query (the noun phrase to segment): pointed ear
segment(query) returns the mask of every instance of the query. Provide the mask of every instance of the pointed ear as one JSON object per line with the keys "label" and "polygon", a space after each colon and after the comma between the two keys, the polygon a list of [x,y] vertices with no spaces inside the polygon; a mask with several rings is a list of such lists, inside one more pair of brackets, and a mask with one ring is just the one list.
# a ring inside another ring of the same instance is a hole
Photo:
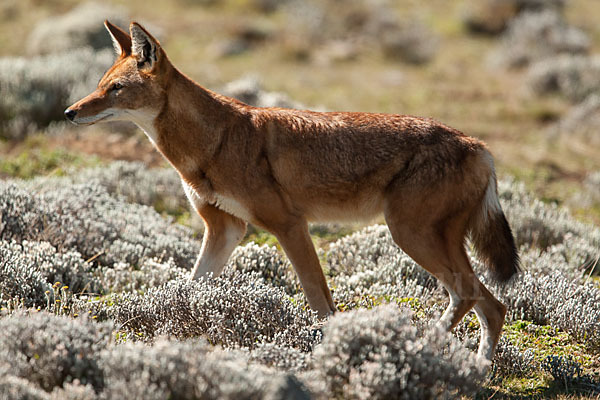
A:
{"label": "pointed ear", "polygon": [[135,22],[132,22],[130,26],[130,31],[132,42],[132,53],[137,59],[139,69],[152,69],[155,64],[158,60],[159,55],[160,43],[145,30],[142,26]]}
{"label": "pointed ear", "polygon": [[129,34],[117,26],[111,23],[107,19],[103,22],[105,26],[112,38],[113,45],[117,54],[121,56],[127,56],[131,54],[131,50],[132,42]]}

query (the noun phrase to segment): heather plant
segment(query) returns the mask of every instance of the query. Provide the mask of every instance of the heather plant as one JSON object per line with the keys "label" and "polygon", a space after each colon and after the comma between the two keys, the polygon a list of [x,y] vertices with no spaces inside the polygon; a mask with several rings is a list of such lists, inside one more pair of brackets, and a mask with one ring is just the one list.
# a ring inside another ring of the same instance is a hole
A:
{"label": "heather plant", "polygon": [[484,1],[469,2],[469,6],[465,13],[464,20],[466,26],[471,32],[478,33],[483,33],[495,35],[501,33],[505,29],[512,19],[524,12],[538,12],[546,10],[562,13],[567,0],[482,0]]}
{"label": "heather plant", "polygon": [[[115,161],[105,166],[85,169],[67,177],[56,178],[57,183],[66,180],[73,183],[79,184],[87,182],[96,182],[106,189],[108,193],[124,197],[129,202],[172,210],[188,207],[188,201],[183,191],[180,177],[173,168],[149,168],[140,162]],[[42,187],[48,184],[48,178],[38,179],[38,185]]]}
{"label": "heather plant", "polygon": [[40,307],[46,304],[47,301],[45,293],[50,291],[51,287],[43,275],[40,270],[34,268],[24,260],[24,256],[21,252],[22,247],[18,243],[10,242],[0,241],[0,308],[8,308],[9,302],[14,301],[20,302],[27,307]]}
{"label": "heather plant", "polygon": [[[595,93],[590,95],[578,105],[573,106],[557,124],[550,128],[549,133],[550,137],[554,138],[558,137],[568,140],[577,139],[581,142],[590,145],[600,145],[600,135],[598,132],[597,127],[600,122],[600,92],[595,89]],[[586,181],[586,188],[589,187],[588,181]]]}
{"label": "heather plant", "polygon": [[96,323],[90,320],[61,317],[42,312],[34,313],[19,313],[0,319],[0,365],[10,364],[9,374],[26,380],[49,392],[56,387],[77,380],[84,385],[88,383],[97,389],[104,387],[103,375],[98,364],[99,352],[106,347],[111,340],[112,325],[108,323]]}
{"label": "heather plant", "polygon": [[133,337],[137,335],[149,340],[161,335],[167,335],[179,338],[206,337],[211,343],[231,347],[239,346],[252,348],[261,343],[273,343],[295,348],[309,352],[320,336],[318,331],[311,327],[318,321],[314,314],[292,303],[282,290],[265,284],[257,274],[234,273],[222,277],[197,281],[177,280],[171,281],[159,287],[150,289],[144,294],[124,293],[106,313],[126,332]]}
{"label": "heather plant", "polygon": [[388,305],[369,310],[357,310],[335,315],[324,328],[323,342],[314,350],[313,366],[325,384],[330,396],[341,398],[404,398],[408,399],[445,397],[452,398],[474,394],[483,378],[487,364],[479,359],[446,333],[434,328],[425,332],[418,332],[416,327],[411,325],[411,314],[406,311],[401,311],[395,306]]}
{"label": "heather plant", "polygon": [[330,245],[326,254],[328,271],[331,276],[334,299],[346,308],[352,308],[359,305],[361,300],[366,296],[385,299],[415,298],[426,299],[432,296],[433,291],[438,287],[437,280],[405,254],[393,241],[387,227],[376,225],[364,229],[360,231],[342,238]]}
{"label": "heather plant", "polygon": [[21,241],[26,240],[48,241],[60,251],[73,250],[79,252],[85,260],[92,259],[104,265],[124,262],[134,265],[139,265],[146,259],[155,257],[172,258],[181,266],[190,268],[199,251],[199,245],[192,237],[191,232],[164,219],[152,208],[140,205],[127,203],[118,197],[112,196],[103,188],[94,183],[80,184],[62,184],[38,189],[35,197],[26,191],[27,184],[21,184],[0,182],[0,201],[3,229],[0,233],[0,239]]}
{"label": "heather plant", "polygon": [[538,367],[534,359],[533,351],[529,350],[522,351],[518,348],[505,340],[501,339],[496,350],[496,353],[493,360],[493,372],[494,376],[499,377],[509,376],[524,377],[530,376]]}
{"label": "heather plant", "polygon": [[580,102],[584,100],[589,96],[593,94],[600,95],[600,56],[564,55],[559,56],[542,60],[533,64],[529,69],[527,78],[530,86],[535,93],[541,95],[551,93],[559,93],[574,102]]}
{"label": "heather plant", "polygon": [[127,13],[122,8],[94,2],[83,2],[66,13],[48,18],[35,25],[27,40],[27,52],[32,55],[42,55],[69,51],[75,48],[90,47],[95,50],[112,49],[112,42],[103,25],[103,21],[107,19],[122,26],[126,26],[130,22],[123,17]]}
{"label": "heather plant", "polygon": [[484,278],[484,283],[493,290],[501,302],[508,306],[508,319],[528,320],[541,325],[550,325],[568,333],[575,338],[585,342],[591,348],[596,349],[600,348],[600,289],[591,282],[574,282],[566,278],[558,271],[553,270],[551,274],[544,274],[524,272],[509,285],[498,287]]}
{"label": "heather plant", "polygon": [[600,245],[600,230],[591,226],[575,220],[566,209],[560,208],[555,204],[546,204],[532,197],[525,189],[523,184],[517,183],[512,180],[499,181],[499,195],[504,210],[511,225],[518,246],[536,247],[544,250],[555,244],[565,243],[566,239],[580,238],[595,246]]}
{"label": "heather plant", "polygon": [[[337,1],[292,1],[286,7],[286,13],[288,30],[287,34],[292,42],[296,36],[306,43],[323,43],[331,48],[331,44],[344,44],[351,49],[344,52],[350,55],[374,49],[378,49],[383,55],[393,60],[400,60],[408,63],[421,64],[428,62],[434,57],[438,49],[438,36],[416,17],[410,18],[403,18],[399,16],[394,7],[392,2],[385,0],[379,1],[358,1],[346,3],[341,7]],[[306,45],[297,44],[307,50]]]}
{"label": "heather plant", "polygon": [[102,291],[108,293],[133,292],[145,292],[152,288],[161,286],[171,280],[188,278],[189,271],[180,267],[171,259],[164,261],[154,258],[144,260],[140,266],[136,266],[122,262],[116,263],[111,266],[104,266],[99,268],[95,271],[95,275],[100,279],[102,287]]}
{"label": "heather plant", "polygon": [[9,302],[21,304],[26,307],[40,307],[45,308],[49,311],[61,312],[63,305],[55,303],[68,298],[71,293],[96,293],[102,290],[101,282],[90,264],[85,262],[77,252],[68,251],[64,253],[58,253],[53,246],[46,242],[36,242],[24,241],[20,243],[12,241],[0,241],[0,307],[9,308]]}
{"label": "heather plant", "polygon": [[114,51],[108,49],[100,51],[96,51],[88,47],[84,47],[66,52],[31,58],[16,57],[12,58],[0,58],[0,90],[2,94],[0,98],[0,137],[12,139],[20,139],[34,129],[47,126],[50,122],[64,119],[63,110],[70,104],[86,95],[96,85],[98,77],[111,65],[114,58]]}
{"label": "heather plant", "polygon": [[[588,174],[584,179],[582,191],[573,196],[572,203],[581,207],[588,207],[600,205],[600,171],[595,171]],[[595,100],[600,108],[600,96]],[[596,114],[592,114],[589,116],[593,119]],[[591,130],[591,125],[589,127]]]}
{"label": "heather plant", "polygon": [[202,342],[195,341],[181,342],[159,340],[151,347],[141,344],[130,343],[104,351],[100,362],[106,374],[106,388],[103,394],[104,398],[133,398],[156,399],[174,398],[181,399],[254,399],[258,398],[273,399],[310,399],[309,394],[300,382],[292,376],[250,363],[241,352],[214,349]]}
{"label": "heather plant", "polygon": [[250,361],[256,362],[268,366],[273,367],[279,370],[291,372],[297,372],[307,370],[309,366],[311,358],[311,353],[305,352],[295,348],[284,345],[279,345],[271,343],[261,343],[249,352],[248,356]]}
{"label": "heather plant", "polygon": [[292,296],[300,292],[301,288],[298,280],[289,261],[283,258],[276,248],[265,245],[259,246],[252,241],[244,246],[240,246],[234,251],[226,268],[225,271],[231,270],[246,273],[254,272],[259,274],[262,278],[264,282],[276,287],[282,288],[287,294]]}
{"label": "heather plant", "polygon": [[9,367],[4,370],[0,369],[0,398],[5,399],[15,399],[38,400],[49,400],[50,398],[49,394],[43,390],[33,385],[26,379],[17,377],[8,373]]}
{"label": "heather plant", "polygon": [[270,92],[266,91],[262,88],[259,80],[256,77],[248,76],[230,82],[221,89],[223,94],[237,99],[247,104],[258,107],[277,107],[303,109],[305,106],[289,98],[286,94],[278,92]]}
{"label": "heather plant", "polygon": [[525,12],[520,14],[510,22],[506,31],[503,35],[500,47],[493,56],[492,60],[495,64],[506,67],[521,67],[526,66],[533,62],[562,54],[578,55],[587,53],[590,47],[590,39],[583,31],[568,24],[560,13],[553,10],[545,10],[540,12]]}

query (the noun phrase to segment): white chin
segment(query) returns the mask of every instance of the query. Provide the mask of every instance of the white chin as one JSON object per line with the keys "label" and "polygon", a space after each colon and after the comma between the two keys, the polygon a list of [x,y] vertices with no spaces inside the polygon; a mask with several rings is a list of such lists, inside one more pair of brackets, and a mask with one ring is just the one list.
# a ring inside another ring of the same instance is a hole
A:
{"label": "white chin", "polygon": [[114,115],[113,113],[102,113],[104,114],[100,114],[93,116],[81,118],[75,118],[72,122],[77,125],[92,125],[98,122],[105,121],[110,121]]}

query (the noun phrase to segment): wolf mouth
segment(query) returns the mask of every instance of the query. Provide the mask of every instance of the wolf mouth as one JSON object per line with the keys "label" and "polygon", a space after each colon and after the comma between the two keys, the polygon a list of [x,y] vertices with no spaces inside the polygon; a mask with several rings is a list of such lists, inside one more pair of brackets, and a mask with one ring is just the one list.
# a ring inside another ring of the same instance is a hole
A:
{"label": "wolf mouth", "polygon": [[71,121],[72,122],[76,125],[92,125],[96,123],[100,122],[114,115],[113,113],[110,113],[93,120],[88,120],[93,117],[91,117],[81,118],[83,119]]}

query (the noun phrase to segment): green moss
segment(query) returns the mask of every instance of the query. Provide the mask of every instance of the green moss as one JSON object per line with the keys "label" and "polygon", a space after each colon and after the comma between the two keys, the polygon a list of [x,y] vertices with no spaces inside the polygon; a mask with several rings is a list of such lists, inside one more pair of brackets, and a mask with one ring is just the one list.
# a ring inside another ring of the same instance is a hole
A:
{"label": "green moss", "polygon": [[588,353],[584,344],[578,342],[568,334],[548,325],[536,325],[528,321],[519,320],[504,326],[503,337],[507,339],[514,345],[523,350],[529,349],[533,351],[535,360],[539,362],[543,361],[546,357],[551,355],[569,357],[569,356],[581,363],[584,369],[592,367],[594,362],[594,355]]}
{"label": "green moss", "polygon": [[9,155],[0,159],[0,176],[15,178],[28,179],[41,175],[44,176],[52,175],[59,176],[65,175],[69,170],[98,165],[100,162],[98,158],[94,156],[84,155],[79,155],[63,149],[49,149],[42,147],[37,148],[27,148],[18,154],[13,156]]}
{"label": "green moss", "polygon": [[255,228],[251,229],[250,228],[248,233],[240,245],[244,245],[250,242],[254,242],[260,246],[261,245],[276,246],[279,251],[281,251],[281,248],[275,236],[268,232],[259,228]]}

